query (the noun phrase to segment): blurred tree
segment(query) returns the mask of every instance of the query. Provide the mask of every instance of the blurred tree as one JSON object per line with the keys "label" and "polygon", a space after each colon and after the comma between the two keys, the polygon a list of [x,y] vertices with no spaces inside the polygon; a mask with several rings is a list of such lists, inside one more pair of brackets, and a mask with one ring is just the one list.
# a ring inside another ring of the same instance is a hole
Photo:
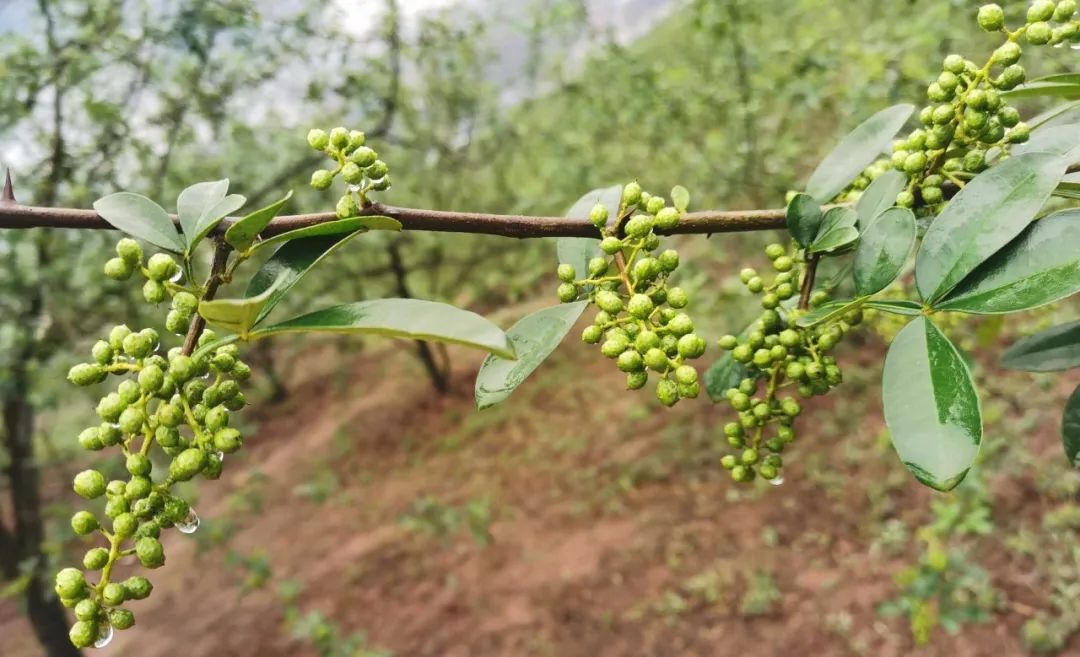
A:
{"label": "blurred tree", "polygon": [[[94,1],[37,0],[32,28],[6,38],[0,50],[0,68],[6,80],[0,95],[0,133],[10,140],[9,151],[21,153],[35,176],[18,176],[20,200],[46,205],[86,205],[105,192],[122,186],[158,197],[173,195],[180,187],[202,177],[218,177],[226,153],[242,153],[233,168],[249,174],[276,145],[258,136],[282,119],[274,114],[274,97],[293,70],[309,70],[307,103],[325,107],[343,90],[322,81],[317,64],[332,53],[350,55],[361,61],[358,35],[312,27],[320,22],[341,23],[322,7],[266,21],[254,2],[235,0],[159,3],[131,0]],[[0,268],[0,400],[3,406],[3,473],[0,484],[9,494],[13,518],[0,517],[0,573],[20,591],[38,640],[50,656],[79,654],[68,640],[65,613],[51,590],[51,558],[59,548],[46,530],[49,519],[43,513],[39,472],[49,465],[35,447],[41,432],[38,413],[54,404],[49,382],[61,380],[67,353],[83,347],[102,327],[85,324],[88,317],[101,317],[103,308],[122,305],[115,313],[134,314],[135,306],[110,290],[86,284],[94,280],[109,236],[28,230],[0,237],[0,248],[6,255]],[[382,105],[384,121],[389,122],[395,92]],[[395,2],[389,0],[387,15],[394,19]]]}

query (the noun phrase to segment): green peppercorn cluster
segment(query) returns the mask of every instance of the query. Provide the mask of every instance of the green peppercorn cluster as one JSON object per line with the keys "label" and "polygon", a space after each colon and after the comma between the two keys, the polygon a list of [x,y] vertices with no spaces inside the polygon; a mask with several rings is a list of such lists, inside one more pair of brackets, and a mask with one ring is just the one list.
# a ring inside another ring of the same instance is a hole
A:
{"label": "green peppercorn cluster", "polygon": [[[749,292],[760,296],[763,313],[744,336],[725,335],[719,341],[719,348],[730,351],[733,359],[744,366],[746,374],[739,383],[725,392],[729,404],[738,414],[739,420],[725,425],[724,432],[728,444],[740,453],[724,455],[721,462],[735,481],[748,482],[759,476],[767,480],[778,480],[783,463],[780,453],[795,439],[794,420],[801,412],[801,404],[792,394],[784,394],[784,388],[795,388],[799,396],[807,398],[826,393],[842,381],[842,373],[835,359],[829,354],[850,328],[863,320],[860,310],[827,325],[801,327],[795,321],[806,312],[785,302],[796,295],[796,271],[806,267],[797,254],[791,255],[782,244],[771,244],[765,249],[777,274],[768,283],[752,268],[743,269],[739,276]],[[829,294],[819,290],[810,296],[808,305],[817,306],[828,300]]]}
{"label": "green peppercorn cluster", "polygon": [[874,162],[853,184],[846,199],[852,200],[878,176],[893,167],[909,177],[909,185],[895,198],[898,206],[925,208],[928,214],[934,214],[946,199],[943,187],[962,188],[967,181],[990,166],[988,155],[998,152],[998,158],[1007,156],[1010,145],[1027,142],[1032,132],[1017,110],[1003,99],[1000,93],[1016,88],[1026,80],[1026,71],[1020,64],[1024,44],[1035,46],[1080,43],[1080,23],[1076,19],[1077,0],[1035,0],[1028,9],[1026,24],[1013,31],[1006,28],[1004,10],[997,4],[983,5],[978,12],[978,23],[985,31],[1002,34],[1007,38],[982,67],[956,53],[944,57],[941,74],[927,87],[928,104],[918,113],[921,126],[893,144],[891,158]]}
{"label": "green peppercorn cluster", "polygon": [[[75,385],[86,386],[103,383],[112,374],[123,380],[96,405],[101,423],[84,429],[77,438],[81,446],[91,451],[120,448],[129,478],[108,481],[99,470],[84,470],[74,477],[73,490],[86,500],[104,499],[103,517],[87,509],[74,513],[70,524],[77,535],[99,534],[108,545],[93,547],[84,554],[83,569],[66,568],[57,573],[55,591],[64,605],[73,609],[76,619],[69,637],[76,647],[87,647],[106,637],[111,630],[131,628],[136,619],[124,603],[147,598],[153,587],[145,577],[137,576],[114,582],[112,570],[117,560],[133,554],[146,569],[163,566],[166,557],[160,540],[161,530],[193,522],[189,503],[171,491],[173,484],[195,478],[217,479],[221,474],[223,455],[237,451],[243,442],[240,432],[229,426],[230,414],[246,405],[239,384],[252,374],[232,344],[189,356],[177,346],[162,356],[158,332],[150,327],[136,332],[121,324],[91,348],[92,361],[72,366],[67,377]],[[188,330],[203,291],[182,285],[179,265],[167,254],[154,254],[144,263],[140,244],[126,237],[117,244],[117,257],[106,262],[105,275],[123,281],[139,270],[146,278],[142,295],[154,306],[171,299],[165,322],[170,332],[183,336]],[[165,467],[155,467],[154,444],[169,459]],[[210,346],[217,337],[207,330],[198,339],[199,346]]]}
{"label": "green peppercorn cluster", "polygon": [[694,323],[684,311],[689,301],[685,290],[668,286],[668,277],[679,267],[679,254],[673,249],[660,250],[660,238],[656,230],[669,231],[678,224],[681,214],[675,207],[668,206],[664,198],[646,193],[637,182],[624,186],[620,206],[612,216],[611,209],[599,203],[591,210],[590,220],[601,233],[600,249],[606,255],[594,257],[587,263],[588,272],[577,272],[572,264],[563,263],[558,266],[558,296],[562,302],[571,302],[585,296],[600,309],[593,324],[583,331],[582,340],[589,344],[599,344],[603,355],[616,361],[617,367],[627,375],[627,389],[637,390],[647,385],[651,371],[657,374],[656,397],[668,407],[685,398],[696,398],[700,392],[698,372],[688,361],[700,357],[706,349],[705,340],[694,333]]}
{"label": "green peppercorn cluster", "polygon": [[372,191],[385,191],[391,187],[388,164],[379,159],[376,151],[365,145],[366,139],[364,131],[351,130],[338,126],[329,132],[319,129],[310,130],[307,137],[309,146],[315,150],[323,152],[338,163],[333,170],[319,169],[312,174],[310,185],[317,190],[327,190],[339,174],[349,186],[336,205],[336,215],[343,219],[356,216],[360,208],[369,204],[368,193]]}

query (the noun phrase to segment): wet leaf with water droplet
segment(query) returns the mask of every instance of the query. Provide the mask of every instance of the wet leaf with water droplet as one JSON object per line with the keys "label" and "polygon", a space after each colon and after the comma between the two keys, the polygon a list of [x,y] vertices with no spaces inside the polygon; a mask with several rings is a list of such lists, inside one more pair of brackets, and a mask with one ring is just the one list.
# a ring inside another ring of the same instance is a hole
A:
{"label": "wet leaf with water droplet", "polygon": [[938,490],[951,490],[963,480],[978,454],[982,436],[982,422],[980,404],[968,366],[953,344],[925,317],[918,317],[901,330],[889,348],[884,366],[882,390],[884,413],[894,447],[904,464],[920,482]]}

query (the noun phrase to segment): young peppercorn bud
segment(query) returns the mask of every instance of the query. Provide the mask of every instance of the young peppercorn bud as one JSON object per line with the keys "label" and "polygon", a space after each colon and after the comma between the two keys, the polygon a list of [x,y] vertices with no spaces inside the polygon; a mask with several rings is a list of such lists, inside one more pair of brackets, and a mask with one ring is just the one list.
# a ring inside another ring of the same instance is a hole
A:
{"label": "young peppercorn bud", "polygon": [[377,160],[368,166],[365,170],[366,175],[373,180],[382,178],[388,174],[388,165],[384,162],[380,160]]}
{"label": "young peppercorn bud", "polygon": [[674,207],[665,207],[657,213],[655,224],[658,229],[665,231],[673,230],[678,224],[680,220],[680,214]]}
{"label": "young peppercorn bud", "polygon": [[565,283],[573,283],[576,277],[576,271],[572,264],[563,263],[558,265],[557,270],[557,276],[559,280]]}
{"label": "young peppercorn bud", "polygon": [[1005,17],[1003,9],[998,4],[988,4],[983,6],[978,10],[977,19],[978,25],[984,30],[988,32],[993,32],[1001,30],[1004,26]]}
{"label": "young peppercorn bud", "polygon": [[147,536],[139,539],[136,543],[136,555],[140,562],[143,566],[151,569],[161,567],[165,562],[165,557],[162,545],[156,538]]}
{"label": "young peppercorn bud", "polygon": [[318,129],[311,129],[307,135],[307,142],[312,149],[319,151],[325,150],[330,142],[329,136],[324,130]]}
{"label": "young peppercorn bud", "polygon": [[170,464],[169,471],[169,476],[171,480],[178,481],[185,481],[189,480],[202,471],[206,464],[206,456],[203,451],[197,448],[189,448],[177,455]]}
{"label": "young peppercorn bud", "polygon": [[337,149],[342,149],[348,146],[349,142],[349,131],[345,128],[340,126],[332,129],[329,135],[330,144]]}
{"label": "young peppercorn bud", "polygon": [[362,183],[364,176],[364,174],[360,166],[352,162],[347,162],[342,169],[341,173],[342,177],[347,183],[355,185]]}
{"label": "young peppercorn bud", "polygon": [[83,565],[85,569],[92,571],[101,569],[108,563],[109,553],[107,549],[102,547],[95,547],[86,552],[83,559]]}
{"label": "young peppercorn bud", "polygon": [[336,206],[336,216],[341,219],[345,219],[354,216],[358,213],[358,207],[354,198],[351,193],[347,193],[340,198]]}
{"label": "young peppercorn bud", "polygon": [[88,535],[99,528],[99,524],[97,519],[90,511],[79,511],[72,516],[71,525],[74,532],[79,535]]}
{"label": "young peppercorn bud", "polygon": [[137,242],[130,238],[123,238],[116,244],[116,252],[119,257],[130,265],[135,266],[141,263],[143,255],[141,248]]}
{"label": "young peppercorn bud", "polygon": [[123,604],[127,598],[125,588],[120,583],[111,582],[104,587],[102,591],[102,599],[105,604],[109,606],[115,607]]}
{"label": "young peppercorn bud", "polygon": [[1042,21],[1033,23],[1028,26],[1025,34],[1027,41],[1033,45],[1043,45],[1049,43],[1053,35],[1052,27],[1046,22]]}
{"label": "young peppercorn bud", "polygon": [[361,168],[365,168],[370,166],[378,160],[378,153],[369,147],[364,146],[357,149],[349,156],[348,160]]}
{"label": "young peppercorn bud", "polygon": [[1053,17],[1056,22],[1063,23],[1072,19],[1077,10],[1077,2],[1074,0],[1060,0],[1057,4]]}
{"label": "young peppercorn bud", "polygon": [[609,217],[608,209],[602,203],[597,203],[590,211],[589,220],[596,228],[601,229],[605,227]]}
{"label": "young peppercorn bud", "polygon": [[84,470],[75,476],[73,482],[73,490],[79,495],[87,499],[93,499],[102,495],[105,493],[106,482],[104,477],[101,472],[94,470]]}
{"label": "young peppercorn bud", "polygon": [[132,275],[134,268],[131,264],[119,257],[110,259],[105,263],[103,272],[105,276],[113,280],[122,281],[127,279]]}
{"label": "young peppercorn bud", "polygon": [[91,621],[78,620],[73,624],[69,630],[69,640],[76,648],[80,649],[90,647],[97,640],[98,632],[97,624]]}
{"label": "young peppercorn bud", "polygon": [[1056,6],[1054,0],[1035,0],[1028,9],[1027,14],[1027,19],[1029,23],[1033,23],[1037,22],[1050,20],[1054,15]]}
{"label": "young peppercorn bud", "polygon": [[153,587],[149,580],[142,576],[132,576],[123,582],[123,586],[126,598],[134,600],[142,600],[148,597],[152,591]]}
{"label": "young peppercorn bud", "polygon": [[135,623],[134,613],[126,609],[112,609],[108,611],[108,621],[111,626],[118,630],[124,630],[133,627]]}
{"label": "young peppercorn bud", "polygon": [[153,281],[162,281],[170,279],[178,270],[178,266],[174,260],[169,255],[162,253],[157,253],[150,257],[147,263],[147,273],[149,278]]}
{"label": "young peppercorn bud", "polygon": [[81,363],[74,366],[69,370],[67,377],[70,382],[79,386],[88,386],[98,382],[104,377],[105,371],[100,365],[94,364]]}
{"label": "young peppercorn bud", "polygon": [[659,401],[666,406],[672,406],[678,401],[679,397],[678,385],[672,380],[664,379],[658,382],[656,389],[656,394]]}
{"label": "young peppercorn bud", "polygon": [[320,169],[312,173],[310,184],[311,187],[317,190],[324,190],[330,187],[333,181],[334,174],[328,170]]}

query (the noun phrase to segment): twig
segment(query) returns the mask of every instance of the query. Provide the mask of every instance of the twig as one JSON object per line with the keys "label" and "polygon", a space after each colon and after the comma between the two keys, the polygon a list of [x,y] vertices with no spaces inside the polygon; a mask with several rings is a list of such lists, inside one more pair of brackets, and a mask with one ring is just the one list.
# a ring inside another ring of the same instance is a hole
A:
{"label": "twig", "polygon": [[809,306],[810,299],[814,285],[816,276],[816,272],[820,257],[820,255],[815,253],[809,256],[807,260],[801,290],[798,306],[799,309],[806,310]]}
{"label": "twig", "polygon": [[[216,245],[210,270],[202,300],[209,300],[213,299],[218,288],[221,284],[231,248],[225,241],[218,239]],[[186,335],[182,351],[183,355],[191,355],[195,349],[206,323],[201,314],[196,313]]]}

